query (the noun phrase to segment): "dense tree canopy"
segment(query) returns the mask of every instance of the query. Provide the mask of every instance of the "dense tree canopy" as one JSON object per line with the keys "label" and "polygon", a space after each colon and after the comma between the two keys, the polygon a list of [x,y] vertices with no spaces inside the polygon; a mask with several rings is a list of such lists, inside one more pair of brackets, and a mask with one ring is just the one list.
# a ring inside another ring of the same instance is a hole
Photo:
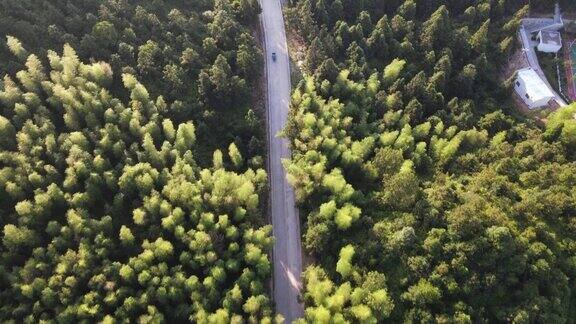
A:
{"label": "dense tree canopy", "polygon": [[293,93],[291,114],[285,132],[293,147],[292,160],[286,163],[303,219],[303,243],[315,262],[304,272],[305,321],[322,323],[359,322],[460,323],[565,323],[576,318],[576,226],[575,164],[576,138],[573,106],[551,115],[546,131],[513,113],[508,85],[499,83],[499,70],[513,48],[519,19],[529,12],[523,1],[450,1],[404,0],[392,1],[298,0],[287,10],[289,26],[303,37],[306,45],[305,76]]}
{"label": "dense tree canopy", "polygon": [[45,68],[34,54],[25,61],[26,68],[14,76],[5,76],[0,94],[0,127],[2,135],[0,146],[0,216],[2,228],[0,251],[0,319],[33,322],[48,320],[71,322],[104,320],[175,321],[187,320],[203,323],[237,321],[244,318],[254,322],[273,318],[266,286],[271,268],[267,253],[271,246],[270,227],[262,223],[260,196],[266,189],[266,172],[261,169],[242,169],[243,159],[235,145],[230,145],[230,161],[226,162],[239,172],[226,171],[221,152],[211,168],[198,168],[194,155],[196,144],[195,125],[190,122],[175,122],[169,118],[171,106],[163,97],[154,98],[135,76],[126,73],[121,78],[130,98],[127,102],[115,97],[108,88],[113,79],[112,66],[102,62],[87,64],[81,62],[72,47],[66,45],[62,55],[48,51],[49,68]]}
{"label": "dense tree canopy", "polygon": [[[172,104],[169,117],[179,122],[193,120],[196,124],[199,143],[196,154],[200,165],[210,166],[212,152],[216,149],[225,149],[233,141],[245,152],[248,159],[263,155],[263,129],[260,121],[251,124],[246,118],[253,108],[252,95],[257,95],[262,61],[260,50],[252,32],[257,25],[257,14],[261,11],[256,0],[165,1],[67,0],[44,1],[30,0],[7,0],[0,2],[0,36],[15,36],[28,51],[38,54],[39,59],[45,62],[47,50],[62,48],[63,44],[70,44],[77,52],[80,59],[92,62],[102,61],[109,62],[116,77],[128,72],[137,77],[153,96],[161,95]],[[14,74],[23,68],[21,61],[26,52],[17,52],[19,59],[10,53],[6,47],[0,45],[0,71]],[[114,78],[110,91],[120,98],[125,98],[128,94],[122,86],[120,78]]]}
{"label": "dense tree canopy", "polygon": [[0,35],[7,38],[7,46],[0,46],[0,71],[4,77],[0,84],[0,322],[62,322],[128,322],[267,323],[275,319],[269,295],[271,228],[263,219],[268,179],[263,167],[263,134],[260,111],[252,99],[252,87],[259,83],[261,55],[252,32],[260,8],[255,0],[229,1],[114,1],[103,0],[0,1]]}
{"label": "dense tree canopy", "polygon": [[[6,37],[6,46],[0,46],[0,203],[0,322],[122,322],[271,323],[276,319],[269,294],[271,229],[262,216],[266,206],[267,176],[263,168],[264,131],[258,101],[262,60],[255,34],[259,9],[258,0],[143,1],[121,0],[0,0],[0,36]],[[544,127],[513,113],[508,82],[500,82],[500,69],[516,46],[516,29],[528,11],[551,12],[550,1],[503,0],[292,0],[286,11],[287,25],[305,41],[304,75],[293,93],[291,111],[284,135],[289,138],[293,154],[285,164],[301,212],[304,248],[313,261],[303,274],[305,313],[300,322],[329,323],[437,323],[570,323],[576,316],[576,105],[553,112]],[[570,11],[572,1],[560,1]]]}

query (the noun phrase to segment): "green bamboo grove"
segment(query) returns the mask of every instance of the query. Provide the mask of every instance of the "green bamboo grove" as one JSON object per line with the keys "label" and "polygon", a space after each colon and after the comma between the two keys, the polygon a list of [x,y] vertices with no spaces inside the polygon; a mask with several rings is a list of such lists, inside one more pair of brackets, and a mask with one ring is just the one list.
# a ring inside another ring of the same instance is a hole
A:
{"label": "green bamboo grove", "polygon": [[[76,0],[0,0],[0,258],[0,323],[280,323],[271,295],[273,239],[268,213],[262,50],[258,0]],[[289,140],[293,155],[284,162],[300,213],[305,265],[301,298],[305,311],[300,323],[571,323],[576,317],[576,105],[550,113],[543,124],[516,112],[511,81],[502,73],[517,48],[516,31],[527,14],[545,14],[553,9],[549,1],[493,0],[291,0],[283,8],[295,72],[289,117],[282,134]],[[567,14],[575,11],[572,1],[559,1]]]}
{"label": "green bamboo grove", "polygon": [[[305,323],[570,323],[576,315],[575,299],[576,253],[575,147],[574,106],[551,115],[545,128],[514,112],[510,82],[499,75],[515,47],[515,32],[529,9],[522,1],[403,1],[297,0],[286,11],[289,28],[304,41],[304,76],[293,92],[291,114],[284,134],[290,139],[293,153],[286,165],[302,215],[304,248],[313,260],[304,273]],[[534,9],[547,6],[534,1]]]}

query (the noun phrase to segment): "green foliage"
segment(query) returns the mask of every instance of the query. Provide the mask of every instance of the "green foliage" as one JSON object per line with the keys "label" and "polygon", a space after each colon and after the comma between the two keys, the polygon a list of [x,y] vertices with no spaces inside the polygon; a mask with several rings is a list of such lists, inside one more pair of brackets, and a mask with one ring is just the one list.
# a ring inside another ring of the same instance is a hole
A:
{"label": "green foliage", "polygon": [[16,250],[20,248],[33,247],[38,239],[37,235],[31,230],[25,227],[17,227],[12,224],[8,224],[4,226],[3,237],[3,243],[5,247],[12,250]]}
{"label": "green foliage", "polygon": [[[28,53],[45,53],[68,44],[76,49],[78,58],[86,62],[107,62],[105,75],[119,76],[125,73],[135,76],[153,98],[164,96],[158,109],[168,113],[167,117],[178,122],[191,121],[197,126],[196,133],[200,144],[195,149],[197,161],[203,166],[210,166],[212,151],[226,149],[232,140],[245,152],[246,161],[263,156],[262,149],[244,151],[251,141],[263,141],[265,135],[260,125],[250,125],[239,117],[252,108],[257,113],[261,112],[260,107],[253,107],[248,89],[256,88],[259,81],[262,64],[262,54],[252,32],[256,25],[260,9],[257,0],[226,1],[123,1],[91,0],[73,1],[69,0],[49,1],[22,0],[3,3],[0,12],[0,34],[8,38],[8,46],[0,46],[0,71],[14,75],[24,68]],[[109,78],[107,88],[115,97],[124,98],[127,92],[116,79]],[[32,82],[32,76],[22,72],[20,77],[30,87],[41,86]],[[218,70],[223,64],[226,60],[228,65],[225,74]],[[73,116],[66,116],[67,123],[74,123]],[[211,75],[211,83],[205,82],[204,75]],[[164,99],[171,104],[165,105]]]}
{"label": "green foliage", "polygon": [[407,292],[402,295],[404,299],[408,300],[418,306],[423,307],[427,305],[432,305],[436,303],[440,300],[441,296],[441,291],[425,279],[421,279],[416,285],[410,287]]}
{"label": "green foliage", "polygon": [[490,19],[487,19],[481,26],[472,36],[470,39],[470,44],[472,48],[481,53],[485,52],[489,41],[488,32],[489,34]]}
{"label": "green foliage", "polygon": [[234,142],[229,145],[229,155],[231,160],[233,164],[236,169],[240,169],[243,166],[244,162],[242,156]]}
{"label": "green foliage", "polygon": [[120,229],[119,237],[122,243],[123,244],[127,245],[131,245],[134,244],[135,238],[130,229],[124,225],[122,225]]}
{"label": "green foliage", "polygon": [[335,222],[339,229],[348,229],[352,224],[354,222],[360,218],[361,212],[359,208],[349,204],[346,204],[340,209],[336,212],[335,218]]}
{"label": "green foliage", "polygon": [[348,277],[351,273],[352,271],[352,266],[351,261],[353,256],[355,252],[353,246],[349,245],[343,247],[340,252],[340,257],[336,265],[336,271],[344,278]]}
{"label": "green foliage", "polygon": [[572,104],[572,105],[562,108],[550,114],[546,127],[546,135],[554,139],[558,139],[573,153],[576,149],[576,121],[575,117],[576,111],[576,104]]}
{"label": "green foliage", "polygon": [[14,55],[19,59],[23,61],[28,57],[28,53],[27,52],[24,48],[21,42],[16,38],[12,36],[8,35],[7,36],[7,45],[9,49],[12,53]]}
{"label": "green foliage", "polygon": [[575,182],[576,106],[562,108],[549,116],[545,131],[535,124],[508,113],[513,109],[507,89],[500,82],[500,71],[514,47],[515,33],[529,8],[519,1],[433,1],[415,0],[385,1],[297,0],[287,8],[287,23],[304,40],[307,77],[294,89],[290,115],[284,134],[289,138],[292,150],[291,160],[285,162],[289,182],[294,185],[303,225],[303,245],[315,261],[305,270],[303,295],[306,309],[302,322],[331,323],[357,322],[364,323],[389,322],[395,323],[570,322],[576,315],[575,285],[576,227],[572,211],[576,210]]}
{"label": "green foliage", "polygon": [[175,148],[182,154],[191,149],[193,146],[196,140],[195,132],[195,128],[193,124],[188,122],[189,123],[184,123],[179,125],[176,133],[175,142]]}
{"label": "green foliage", "polygon": [[[305,310],[305,322],[322,323],[361,322],[372,323],[388,319],[394,307],[393,302],[388,295],[386,288],[385,278],[376,273],[369,273],[364,276],[358,276],[357,282],[346,281],[338,285],[331,281],[324,270],[313,265],[304,272],[304,281],[308,288],[304,296],[308,306]],[[354,252],[350,245],[342,250],[343,257],[349,259]],[[372,286],[362,285],[356,283],[374,281]],[[345,264],[347,268],[353,265]]]}
{"label": "green foliage", "polygon": [[385,67],[384,72],[383,78],[385,83],[390,84],[396,81],[400,75],[407,61],[398,59],[394,59],[390,64]]}
{"label": "green foliage", "polygon": [[[195,159],[196,145],[196,129],[193,121],[182,121],[172,115],[170,103],[154,97],[135,75],[127,73],[116,79],[108,63],[84,64],[68,44],[62,54],[49,52],[50,69],[46,69],[33,54],[26,59],[25,69],[16,73],[17,83],[8,75],[0,90],[0,227],[0,321],[27,322],[251,322],[270,322],[273,317],[271,303],[267,295],[266,283],[270,280],[271,266],[268,256],[272,243],[270,226],[263,226],[260,201],[266,187],[266,172],[261,169],[248,169],[231,153],[237,173],[224,169],[221,153],[215,153],[214,164],[208,168],[200,168]],[[102,38],[110,37],[112,23],[97,23],[92,32]],[[123,83],[126,96],[116,96],[112,85]],[[18,42],[11,39],[12,47],[17,48]]]}
{"label": "green foliage", "polygon": [[114,25],[107,21],[100,21],[93,26],[92,31],[92,36],[94,36],[95,40],[99,46],[106,47],[114,46],[117,41],[118,35]]}
{"label": "green foliage", "polygon": [[4,116],[0,116],[0,148],[6,149],[10,149],[16,146],[16,132],[14,127],[10,121],[6,118]]}

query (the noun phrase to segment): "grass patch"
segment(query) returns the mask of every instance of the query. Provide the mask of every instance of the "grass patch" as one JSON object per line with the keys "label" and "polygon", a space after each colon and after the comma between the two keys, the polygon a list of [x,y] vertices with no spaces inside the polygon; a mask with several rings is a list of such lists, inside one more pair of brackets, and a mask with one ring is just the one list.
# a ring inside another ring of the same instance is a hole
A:
{"label": "grass patch", "polygon": [[[555,54],[539,52],[537,50],[537,54],[540,65],[547,79],[553,88],[558,92],[565,93],[567,84],[566,76],[564,70],[564,61],[562,56],[559,56],[557,59]],[[562,87],[563,91],[560,91],[559,85],[558,74],[558,68],[560,68],[560,80]]]}

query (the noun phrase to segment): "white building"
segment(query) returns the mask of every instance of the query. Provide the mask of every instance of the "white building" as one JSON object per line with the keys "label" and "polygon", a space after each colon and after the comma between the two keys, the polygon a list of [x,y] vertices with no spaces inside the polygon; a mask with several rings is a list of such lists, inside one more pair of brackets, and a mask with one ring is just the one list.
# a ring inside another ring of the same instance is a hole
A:
{"label": "white building", "polygon": [[560,32],[553,30],[540,30],[537,36],[539,43],[537,47],[539,51],[547,53],[557,53],[562,47],[562,43],[561,36]]}
{"label": "white building", "polygon": [[525,103],[528,105],[529,109],[534,109],[547,106],[549,102],[555,98],[554,94],[536,72],[530,68],[526,68],[518,71],[515,83],[515,90]]}

